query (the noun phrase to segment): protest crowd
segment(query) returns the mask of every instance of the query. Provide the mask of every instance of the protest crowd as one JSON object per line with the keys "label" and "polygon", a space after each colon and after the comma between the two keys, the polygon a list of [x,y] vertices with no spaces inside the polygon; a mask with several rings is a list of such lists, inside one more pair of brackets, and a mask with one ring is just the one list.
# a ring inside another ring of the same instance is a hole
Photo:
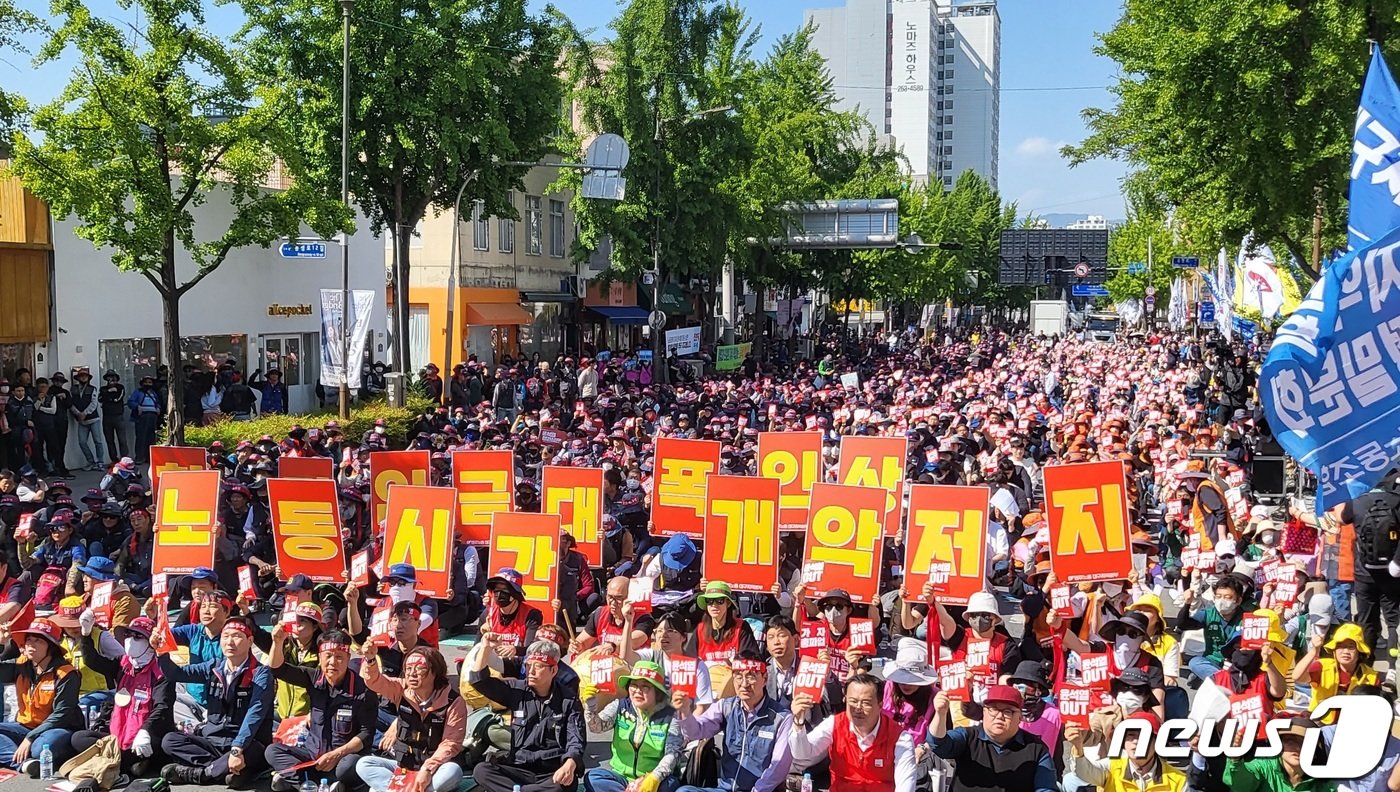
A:
{"label": "protest crowd", "polygon": [[[730,792],[1056,790],[1251,792],[1400,789],[1400,739],[1388,738],[1381,763],[1361,778],[1333,782],[1303,773],[1306,735],[1323,734],[1313,753],[1334,752],[1335,719],[1315,707],[1338,693],[1396,698],[1389,669],[1400,640],[1400,498],[1393,471],[1382,487],[1317,517],[1257,404],[1257,347],[1173,333],[1099,342],[984,327],[926,339],[913,331],[862,337],[828,326],[808,359],[745,359],[740,368],[669,386],[640,381],[622,361],[567,357],[487,368],[470,359],[444,379],[429,365],[419,383],[438,404],[400,438],[377,427],[351,438],[334,422],[208,449],[148,445],[149,468],[123,456],[95,488],[82,493],[26,464],[0,472],[0,679],[6,689],[0,767],[95,789],[193,784],[308,792],[442,792],[480,787],[488,792]],[[1227,757],[1203,734],[1169,759],[1151,738],[1166,720],[1243,724]],[[441,651],[461,635],[472,646],[459,665]],[[1264,751],[1264,724],[1273,722],[1282,751]]]}

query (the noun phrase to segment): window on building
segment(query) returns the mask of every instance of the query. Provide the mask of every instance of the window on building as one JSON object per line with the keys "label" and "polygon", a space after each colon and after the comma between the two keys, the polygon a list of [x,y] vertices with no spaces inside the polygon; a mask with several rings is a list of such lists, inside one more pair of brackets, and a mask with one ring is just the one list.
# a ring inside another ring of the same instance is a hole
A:
{"label": "window on building", "polygon": [[945,156],[951,156],[953,153],[953,148],[950,146],[945,146],[943,152]]}
{"label": "window on building", "polygon": [[478,199],[473,202],[473,249],[479,251],[489,251],[489,218],[485,215],[484,200]]}
{"label": "window on building", "polygon": [[542,256],[543,248],[543,222],[540,196],[527,196],[525,201],[527,233],[527,255]]}
{"label": "window on building", "polygon": [[950,80],[954,78],[954,71],[951,69],[949,69],[944,72],[945,78]]}
{"label": "window on building", "polygon": [[[510,216],[502,216],[499,220],[499,243],[498,248],[501,253],[513,253],[515,234],[515,222]],[[506,200],[507,205],[513,209],[513,191],[507,193]]]}
{"label": "window on building", "polygon": [[953,176],[943,176],[943,187],[953,187]]}
{"label": "window on building", "polygon": [[98,379],[108,370],[116,372],[129,393],[135,389],[140,377],[147,376],[155,376],[157,368],[161,363],[161,341],[155,338],[139,338],[135,339],[105,339],[99,341],[98,364],[101,373],[94,371],[94,379]]}
{"label": "window on building", "polygon": [[289,386],[294,386],[315,383],[319,378],[320,349],[318,333],[303,333],[291,335],[263,336],[263,362],[261,366],[263,372],[276,368],[282,372],[282,381]]}
{"label": "window on building", "polygon": [[206,371],[216,370],[225,360],[230,360],[242,371],[249,360],[249,337],[245,334],[225,335],[187,336],[182,338],[181,358],[183,363],[196,366]]}
{"label": "window on building", "polygon": [[951,111],[953,108],[953,100],[949,99],[942,103],[942,109]]}
{"label": "window on building", "polygon": [[951,125],[953,122],[953,116],[949,115],[944,117],[944,125]]}
{"label": "window on building", "polygon": [[550,200],[549,204],[550,216],[550,255],[555,258],[563,258],[565,254],[565,236],[566,232],[565,217],[565,205],[563,201],[555,200]]}

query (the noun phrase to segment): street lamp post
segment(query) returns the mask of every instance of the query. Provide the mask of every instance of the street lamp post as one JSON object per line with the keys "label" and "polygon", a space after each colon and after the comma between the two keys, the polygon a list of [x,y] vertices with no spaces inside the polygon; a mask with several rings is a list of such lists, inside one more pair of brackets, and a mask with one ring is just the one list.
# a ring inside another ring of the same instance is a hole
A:
{"label": "street lamp post", "polygon": [[[341,196],[343,204],[349,209],[349,190],[350,74],[349,56],[350,51],[351,14],[355,0],[340,0],[343,27],[342,76],[342,141],[341,164]],[[339,417],[343,420],[349,418],[350,400],[349,382],[351,361],[349,361],[351,312],[349,281],[349,239],[347,233],[342,232],[341,257],[341,296],[342,300],[341,339],[342,376],[339,392]],[[403,295],[397,295],[395,299],[404,299]]]}

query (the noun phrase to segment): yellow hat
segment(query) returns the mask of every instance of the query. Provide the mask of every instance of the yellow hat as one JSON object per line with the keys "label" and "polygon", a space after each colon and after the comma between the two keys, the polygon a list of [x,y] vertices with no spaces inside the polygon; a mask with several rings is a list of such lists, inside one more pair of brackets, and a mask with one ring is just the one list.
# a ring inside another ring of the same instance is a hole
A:
{"label": "yellow hat", "polygon": [[1144,608],[1149,608],[1155,611],[1160,620],[1163,615],[1163,606],[1160,597],[1152,593],[1148,592],[1143,594],[1134,602],[1129,606],[1129,610],[1138,610]]}
{"label": "yellow hat", "polygon": [[1330,641],[1325,644],[1325,648],[1330,651],[1335,651],[1338,643],[1349,640],[1355,643],[1357,650],[1364,654],[1371,655],[1371,649],[1365,641],[1363,630],[1359,625],[1352,623],[1343,623],[1338,627]]}
{"label": "yellow hat", "polygon": [[1264,617],[1268,619],[1270,624],[1267,640],[1272,643],[1279,644],[1286,644],[1288,641],[1287,635],[1282,626],[1278,613],[1274,609],[1261,608],[1250,614],[1255,617]]}

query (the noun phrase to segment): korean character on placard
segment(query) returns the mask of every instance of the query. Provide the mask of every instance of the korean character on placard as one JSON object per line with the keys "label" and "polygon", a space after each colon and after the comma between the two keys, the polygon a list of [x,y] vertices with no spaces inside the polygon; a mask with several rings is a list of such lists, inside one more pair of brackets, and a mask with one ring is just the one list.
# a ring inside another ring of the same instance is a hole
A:
{"label": "korean character on placard", "polygon": [[938,670],[940,687],[951,701],[965,702],[970,700],[970,683],[967,662],[959,660],[939,663]]}
{"label": "korean character on placard", "polygon": [[1384,356],[1373,331],[1367,330],[1350,341],[1338,345],[1338,352],[1342,365],[1342,375],[1350,392],[1362,407],[1369,407],[1382,399],[1394,395],[1397,391],[1396,383],[1384,364]]}
{"label": "korean character on placard", "polygon": [[1271,624],[1269,617],[1248,615],[1243,618],[1241,628],[1241,648],[1246,650],[1261,649],[1268,640],[1269,631]]}
{"label": "korean character on placard", "polygon": [[697,693],[697,678],[698,660],[692,658],[672,657],[667,660],[667,675],[673,692],[679,693],[684,696],[694,698]]}
{"label": "korean character on placard", "polygon": [[168,592],[168,573],[161,572],[153,574],[151,580],[151,594],[152,598],[162,599],[166,597]]}
{"label": "korean character on placard", "polygon": [[1323,407],[1328,408],[1317,417],[1322,426],[1327,426],[1352,414],[1354,408],[1347,394],[1347,382],[1342,379],[1337,348],[1326,351],[1321,371],[1312,383],[1307,397],[1314,407]]}
{"label": "korean character on placard", "polygon": [[822,697],[829,671],[828,663],[812,657],[802,657],[799,661],[798,668],[793,680],[793,692],[794,696],[806,694],[819,702]]}
{"label": "korean character on placard", "polygon": [[945,593],[947,588],[952,569],[952,563],[945,561],[935,561],[930,563],[929,568],[929,581],[935,593]]}
{"label": "korean character on placard", "polygon": [[1066,584],[1062,584],[1051,587],[1050,592],[1050,607],[1062,617],[1067,618],[1073,618],[1072,592],[1070,586]]}
{"label": "korean character on placard", "polygon": [[848,622],[849,626],[849,644],[850,648],[864,651],[872,654],[875,649],[875,641],[874,626],[872,620],[868,618],[850,618]]}
{"label": "korean character on placard", "polygon": [[987,639],[972,639],[967,642],[965,657],[968,668],[973,671],[978,671],[989,668],[991,641]]}
{"label": "korean character on placard", "polygon": [[1105,653],[1088,653],[1080,655],[1080,684],[1084,687],[1094,689],[1105,689],[1109,687],[1110,679],[1109,656]]}
{"label": "korean character on placard", "polygon": [[815,656],[828,647],[828,633],[825,623],[820,621],[804,621],[801,627],[800,646],[800,653],[804,656]]}
{"label": "korean character on placard", "polygon": [[615,658],[610,656],[606,657],[595,658],[590,661],[590,679],[594,686],[600,691],[608,693],[615,693],[617,689],[615,672],[616,668]]}
{"label": "korean character on placard", "polygon": [[1089,716],[1092,706],[1092,691],[1086,688],[1064,685],[1056,691],[1057,706],[1060,711],[1062,720],[1065,724],[1074,723],[1085,729],[1089,729]]}

